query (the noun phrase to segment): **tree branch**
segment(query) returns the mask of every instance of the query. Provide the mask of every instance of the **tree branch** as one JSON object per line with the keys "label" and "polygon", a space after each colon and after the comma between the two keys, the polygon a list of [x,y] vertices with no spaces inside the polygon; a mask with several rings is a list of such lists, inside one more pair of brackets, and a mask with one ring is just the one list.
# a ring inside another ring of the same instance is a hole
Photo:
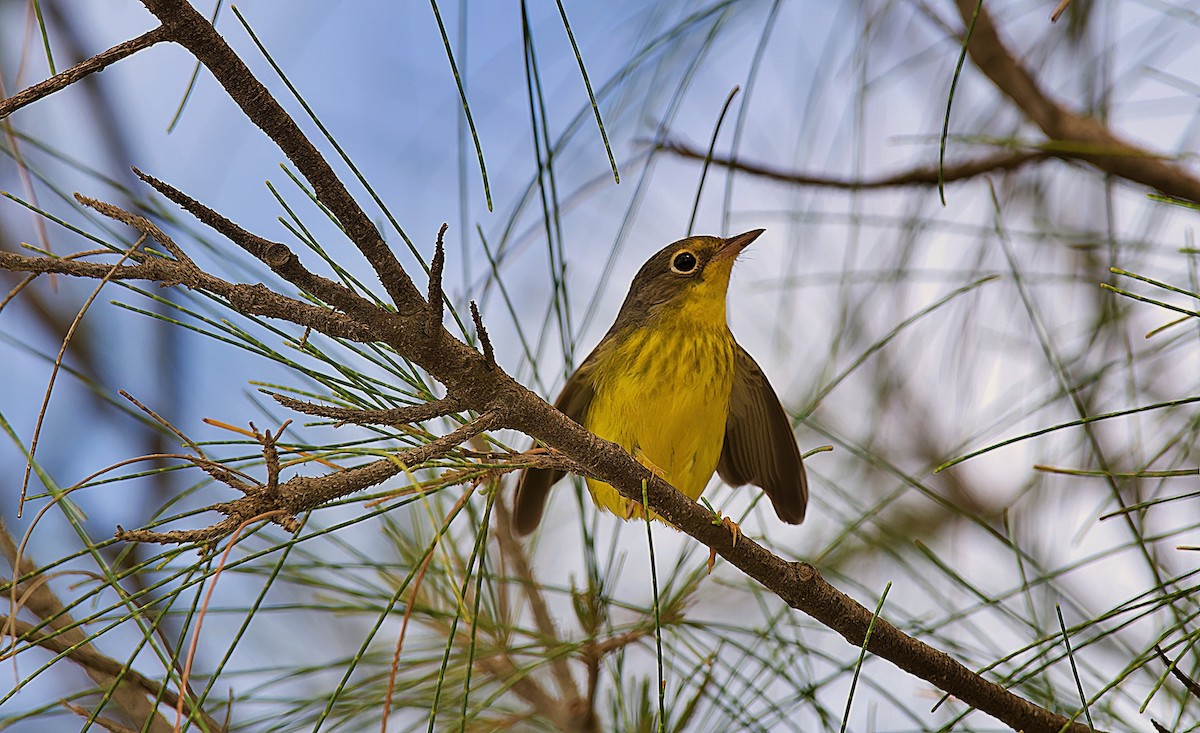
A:
{"label": "tree branch", "polygon": [[162,25],[135,38],[117,45],[49,78],[0,101],[0,119],[4,119],[17,110],[68,86],[93,73],[99,72],[113,63],[160,42],[168,39],[168,32]]}
{"label": "tree branch", "polygon": [[[307,327],[333,337],[365,342],[371,340],[371,328],[339,313],[280,295],[262,285],[233,284],[199,270],[192,272],[181,263],[172,260],[150,257],[137,264],[122,266],[112,273],[108,280],[135,280],[156,281],[166,286],[181,285],[223,297],[240,313],[280,319]],[[63,258],[31,257],[0,250],[0,268],[15,272],[42,274],[56,273],[76,277],[100,279],[114,269],[109,264],[71,261]]]}
{"label": "tree branch", "polygon": [[[1009,51],[1002,41],[985,3],[979,10],[968,51],[975,65],[1036,124],[1056,143],[1055,147],[1116,176],[1140,183],[1179,199],[1200,204],[1200,180],[1185,168],[1168,160],[1161,154],[1149,151],[1126,141],[1115,134],[1101,121],[1069,110],[1044,92],[1034,77]],[[977,0],[955,0],[965,25],[969,25],[977,7]]]}
{"label": "tree branch", "polygon": [[282,406],[306,414],[334,419],[341,424],[348,423],[364,425],[370,424],[396,426],[418,423],[448,415],[463,409],[463,405],[457,400],[448,397],[421,404],[406,407],[382,410],[375,410],[332,407],[299,400],[272,392],[271,396]]}
{"label": "tree branch", "polygon": [[[909,186],[938,186],[938,170],[936,166],[922,166],[898,173],[874,178],[853,179],[783,170],[767,164],[748,161],[735,157],[712,155],[711,163],[741,172],[785,183],[848,190],[867,190]],[[1043,151],[1021,151],[1001,153],[952,166],[946,166],[943,170],[945,182],[966,180],[993,172],[1010,172],[1028,164],[1040,162],[1053,157],[1070,157],[1065,154]],[[660,144],[658,148],[684,158],[702,161],[708,159],[707,150],[699,150],[679,140],[669,139]]]}
{"label": "tree branch", "polygon": [[213,505],[209,508],[226,515],[224,520],[203,529],[160,532],[145,530],[125,530],[118,526],[115,537],[128,541],[171,544],[215,541],[230,534],[239,526],[255,517],[274,512],[283,512],[276,521],[294,527],[295,516],[356,492],[379,484],[422,463],[444,455],[475,435],[499,427],[498,413],[487,413],[447,434],[422,445],[398,452],[391,456],[339,472],[316,477],[296,476],[279,484],[277,475],[268,477],[261,490],[256,490],[232,501]]}
{"label": "tree branch", "polygon": [[162,22],[172,40],[187,49],[209,70],[247,117],[275,142],[303,176],[312,184],[315,196],[340,222],[346,233],[378,275],[382,284],[396,305],[421,300],[418,291],[367,215],[353,198],[321,154],[287,113],[205,18],[184,0],[143,0],[143,5]]}

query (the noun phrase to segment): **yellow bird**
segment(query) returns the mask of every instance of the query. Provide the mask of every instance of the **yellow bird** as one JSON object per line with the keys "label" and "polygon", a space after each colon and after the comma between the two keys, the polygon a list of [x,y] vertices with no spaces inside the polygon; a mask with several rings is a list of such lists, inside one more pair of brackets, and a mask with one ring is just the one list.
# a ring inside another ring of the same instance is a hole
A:
{"label": "yellow bird", "polygon": [[[781,403],[758,365],[735,341],[726,320],[726,299],[732,266],[739,253],[764,231],[760,228],[726,239],[701,235],[682,239],[657,252],[638,271],[613,326],[565,385],[554,406],[596,435],[616,443],[691,499],[698,500],[715,469],[730,486],[754,484],[765,490],[781,520],[795,525],[804,521],[807,499],[807,481],[794,434]],[[521,535],[533,531],[540,521],[549,489],[564,475],[561,470],[529,469],[522,473],[516,495],[513,524]],[[586,481],[596,505],[625,519],[642,516],[642,504],[625,499],[609,484],[590,478]]]}

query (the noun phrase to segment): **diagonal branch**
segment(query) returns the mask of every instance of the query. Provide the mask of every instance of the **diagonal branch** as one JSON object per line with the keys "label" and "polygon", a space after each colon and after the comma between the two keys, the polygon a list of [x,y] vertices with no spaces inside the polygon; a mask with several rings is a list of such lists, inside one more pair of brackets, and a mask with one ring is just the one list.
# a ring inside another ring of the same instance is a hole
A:
{"label": "diagonal branch", "polygon": [[[1011,53],[1001,40],[987,7],[980,5],[968,51],[976,66],[1033,122],[1062,149],[1071,151],[1071,157],[1086,161],[1106,172],[1153,188],[1173,197],[1200,204],[1200,180],[1188,170],[1156,153],[1130,143],[1115,134],[1102,121],[1071,111],[1044,92],[1032,74]],[[969,26],[977,8],[977,0],[955,0],[965,24]]]}
{"label": "diagonal branch", "polygon": [[143,5],[162,22],[172,40],[187,49],[209,70],[247,117],[274,141],[313,187],[316,198],[335,215],[350,239],[357,247],[374,270],[396,306],[421,300],[418,291],[368,216],[354,199],[320,153],[278,102],[205,18],[184,0],[143,0]]}
{"label": "diagonal branch", "polygon": [[162,25],[135,38],[117,45],[49,78],[0,101],[0,119],[4,119],[17,110],[68,86],[93,73],[99,72],[113,63],[160,42],[168,39],[168,32]]}
{"label": "diagonal branch", "polygon": [[373,304],[339,283],[317,275],[305,268],[296,254],[284,244],[273,242],[250,232],[170,185],[135,168],[133,172],[141,179],[163,195],[185,209],[203,223],[217,231],[268,266],[274,272],[293,284],[347,313],[377,312]]}

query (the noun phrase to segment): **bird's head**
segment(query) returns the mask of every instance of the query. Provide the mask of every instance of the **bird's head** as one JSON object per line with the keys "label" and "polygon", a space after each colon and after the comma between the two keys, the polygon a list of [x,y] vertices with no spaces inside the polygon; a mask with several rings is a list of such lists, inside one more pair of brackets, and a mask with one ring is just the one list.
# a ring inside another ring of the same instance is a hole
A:
{"label": "bird's head", "polygon": [[697,236],[681,239],[660,250],[645,263],[634,278],[614,328],[664,319],[682,319],[689,322],[724,326],[726,297],[732,266],[738,255],[765,230],[757,229],[725,239],[709,236]]}

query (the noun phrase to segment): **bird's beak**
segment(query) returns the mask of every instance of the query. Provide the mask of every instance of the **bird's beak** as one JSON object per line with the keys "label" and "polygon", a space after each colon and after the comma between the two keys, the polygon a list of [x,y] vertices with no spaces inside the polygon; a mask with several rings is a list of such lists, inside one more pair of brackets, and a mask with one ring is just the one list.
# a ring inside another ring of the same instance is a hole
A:
{"label": "bird's beak", "polygon": [[734,259],[743,250],[759,237],[766,230],[762,229],[755,229],[726,239],[721,247],[717,252],[713,259]]}

